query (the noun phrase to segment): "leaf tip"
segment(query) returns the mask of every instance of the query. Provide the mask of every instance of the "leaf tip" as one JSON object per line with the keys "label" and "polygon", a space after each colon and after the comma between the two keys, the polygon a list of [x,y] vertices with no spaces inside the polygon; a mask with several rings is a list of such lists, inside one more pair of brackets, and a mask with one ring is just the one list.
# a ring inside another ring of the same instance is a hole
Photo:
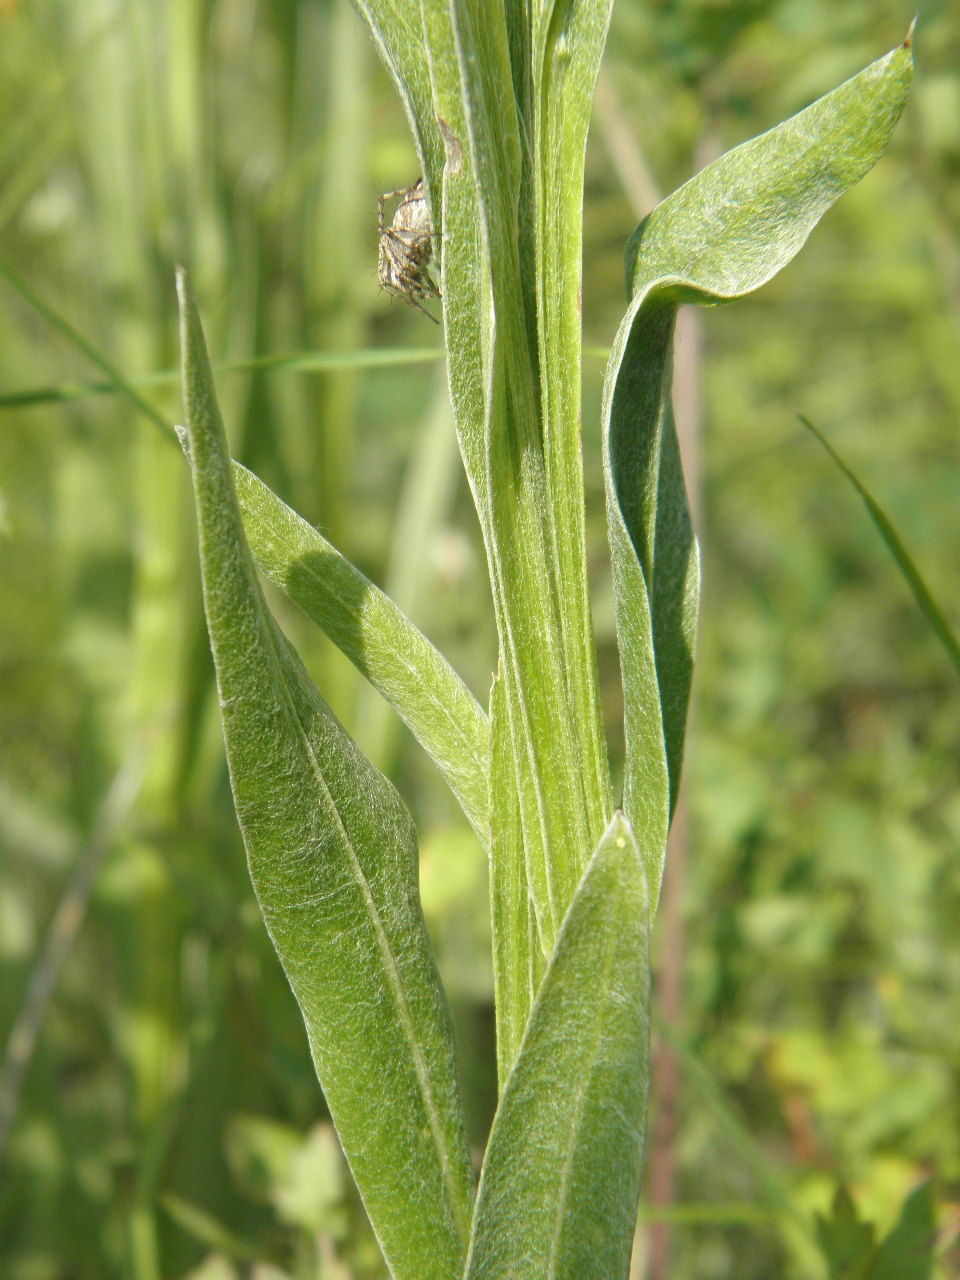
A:
{"label": "leaf tip", "polygon": [[191,321],[195,320],[196,306],[186,270],[183,266],[178,264],[175,269],[175,275],[180,321],[182,352],[186,349],[188,333],[192,327]]}
{"label": "leaf tip", "polygon": [[189,431],[186,425],[179,424],[175,424],[174,429],[183,452],[188,462],[192,465],[189,437]]}
{"label": "leaf tip", "polygon": [[632,828],[622,809],[616,808],[607,827],[606,838],[611,839],[617,848],[623,848],[629,839],[633,838]]}
{"label": "leaf tip", "polygon": [[176,283],[178,298],[181,357],[181,380],[186,419],[185,431],[192,444],[200,421],[210,417],[216,420],[218,433],[223,433],[217,404],[212,370],[200,315],[186,270],[181,266],[176,267]]}
{"label": "leaf tip", "polygon": [[903,47],[906,49],[911,49],[913,44],[913,39],[916,26],[917,25],[918,15],[915,15],[909,26],[906,36],[903,42]]}

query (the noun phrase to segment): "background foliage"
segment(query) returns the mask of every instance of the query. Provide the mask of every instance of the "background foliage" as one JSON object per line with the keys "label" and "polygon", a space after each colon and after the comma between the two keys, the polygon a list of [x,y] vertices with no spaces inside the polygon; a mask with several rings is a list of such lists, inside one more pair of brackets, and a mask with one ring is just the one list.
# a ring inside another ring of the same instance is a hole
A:
{"label": "background foliage", "polygon": [[[920,15],[915,93],[885,159],[826,217],[797,261],[755,297],[704,317],[702,493],[704,600],[687,784],[689,824],[683,1011],[678,1176],[671,1276],[679,1280],[818,1275],[813,1212],[826,1213],[841,1182],[883,1236],[918,1181],[938,1178],[941,1277],[960,1273],[948,1244],[960,1227],[960,704],[955,677],[851,491],[793,416],[798,407],[824,428],[890,512],[956,625],[960,474],[960,10],[945,0]],[[95,872],[87,912],[55,986],[0,1159],[0,1274],[19,1280],[101,1277],[380,1276],[378,1253],[329,1131],[300,1019],[254,904],[230,799],[200,600],[186,466],[152,424],[114,397],[70,398],[96,371],[6,283],[0,282],[0,394],[59,387],[53,402],[3,405],[0,448],[0,1028],[13,1026],[58,900],[78,865]],[[174,262],[189,266],[215,359],[243,362],[275,352],[368,352],[326,371],[287,366],[223,373],[219,390],[233,451],[399,601],[485,701],[496,647],[481,546],[456,455],[432,325],[376,288],[376,196],[417,176],[401,108],[347,0],[6,0],[0,7],[0,256],[131,378],[176,366]],[[912,12],[891,0],[618,0],[604,69],[624,123],[663,191],[680,184],[698,161],[787,117],[901,39]],[[471,1141],[479,1155],[497,1095],[485,867],[476,839],[413,738],[308,623],[275,593],[269,598],[331,704],[367,752],[394,777],[421,830],[423,902],[454,1009]],[[608,345],[623,309],[622,249],[636,222],[599,129],[588,146],[584,300],[587,347]],[[584,444],[605,717],[615,752],[622,717],[604,531],[599,432],[600,360],[586,362]],[[180,414],[173,379],[143,389],[165,418]],[[378,366],[372,353],[399,346],[425,359]],[[644,1208],[635,1274],[643,1275]]]}

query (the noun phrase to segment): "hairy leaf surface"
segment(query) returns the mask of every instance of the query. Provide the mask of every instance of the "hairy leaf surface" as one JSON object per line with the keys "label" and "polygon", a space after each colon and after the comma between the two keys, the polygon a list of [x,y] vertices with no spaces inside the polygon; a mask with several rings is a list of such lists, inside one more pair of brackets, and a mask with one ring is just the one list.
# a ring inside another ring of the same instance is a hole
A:
{"label": "hairy leaf surface", "polygon": [[617,812],[589,862],[560,931],[516,1061],[506,1085],[485,1155],[466,1276],[470,1280],[611,1280],[627,1274],[640,1186],[648,1081],[649,1027],[649,970],[648,899],[645,868],[628,822]]}
{"label": "hairy leaf surface", "polygon": [[910,38],[905,43],[791,119],[721,157],[659,205],[638,228],[627,249],[627,281],[632,301],[613,346],[605,382],[603,419],[608,520],[625,697],[626,758],[624,808],[648,861],[652,899],[658,897],[667,830],[679,783],[692,666],[698,587],[697,551],[690,527],[670,401],[671,345],[677,309],[684,302],[715,304],[739,298],[767,281],[796,254],[825,210],[871,168],[883,151],[903,109],[911,78]]}
{"label": "hairy leaf surface", "polygon": [[253,474],[235,462],[233,474],[246,534],[259,567],[321,628],[391,704],[437,764],[485,846],[489,843],[488,784],[488,719],[482,708],[443,656],[404,615],[389,598]]}
{"label": "hairy leaf surface", "polygon": [[179,278],[185,401],[188,423],[184,436],[194,478],[205,606],[216,668],[232,787],[252,877],[264,918],[303,1014],[316,1069],[348,1160],[393,1274],[400,1280],[455,1280],[462,1272],[472,1195],[472,1175],[463,1134],[448,1015],[419,904],[416,837],[409,816],[394,789],[363,757],[322,699],[267,609],[245,538],[199,318],[182,272]]}

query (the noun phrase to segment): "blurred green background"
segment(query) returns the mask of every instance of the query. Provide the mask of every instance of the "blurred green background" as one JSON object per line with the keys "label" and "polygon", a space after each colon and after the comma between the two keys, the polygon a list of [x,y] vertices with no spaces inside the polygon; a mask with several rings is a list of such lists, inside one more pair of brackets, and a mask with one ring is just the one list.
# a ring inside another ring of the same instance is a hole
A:
{"label": "blurred green background", "polygon": [[[944,0],[921,10],[916,89],[886,158],[827,216],[795,263],[753,299],[701,316],[699,365],[685,391],[702,406],[696,505],[704,547],[704,603],[686,790],[686,868],[667,945],[660,922],[658,969],[683,980],[676,1025],[673,1209],[643,1205],[633,1274],[661,1279],[651,1218],[670,1219],[671,1280],[824,1275],[809,1223],[842,1183],[883,1233],[914,1186],[934,1175],[939,1203],[938,1277],[960,1271],[960,939],[960,694],[956,678],[851,490],[794,417],[799,408],[825,429],[890,512],[954,624],[960,621],[960,4]],[[32,1012],[36,1043],[10,1042],[0,1083],[0,1274],[5,1280],[377,1278],[383,1267],[329,1127],[297,1010],[258,916],[231,805],[201,606],[187,471],[177,450],[122,397],[78,393],[99,371],[6,279],[0,278],[0,1038]],[[0,257],[174,422],[178,413],[177,365],[173,263],[189,266],[215,359],[241,365],[218,378],[232,450],[398,600],[486,701],[496,648],[482,549],[449,422],[437,329],[376,286],[376,197],[419,173],[401,107],[348,0],[2,0],[0,4]],[[623,311],[622,250],[644,201],[679,184],[704,160],[790,115],[902,39],[913,9],[892,0],[617,0],[587,162],[584,303],[587,348],[607,348]],[[274,592],[269,598],[338,716],[400,788],[421,831],[423,902],[454,1012],[471,1143],[480,1158],[497,1091],[485,869],[479,847],[420,747],[315,629]],[[585,359],[584,444],[603,707],[617,758],[621,710],[604,528],[598,419],[603,360]],[[331,359],[270,364],[256,358],[306,352]]]}

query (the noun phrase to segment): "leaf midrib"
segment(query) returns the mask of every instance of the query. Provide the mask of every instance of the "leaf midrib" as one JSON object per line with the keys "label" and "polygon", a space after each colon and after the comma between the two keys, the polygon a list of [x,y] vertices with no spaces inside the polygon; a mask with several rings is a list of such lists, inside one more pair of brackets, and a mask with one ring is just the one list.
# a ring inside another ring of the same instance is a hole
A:
{"label": "leaf midrib", "polygon": [[396,1004],[402,1028],[410,1048],[432,1136],[439,1158],[451,1213],[460,1239],[465,1243],[469,1234],[469,1210],[464,1213],[453,1172],[453,1168],[425,1063],[404,993],[394,953],[364,872],[351,839],[345,827],[293,697],[277,637],[261,593],[256,592],[256,605],[261,624],[270,641],[285,698],[316,778],[333,814],[370,919]]}

